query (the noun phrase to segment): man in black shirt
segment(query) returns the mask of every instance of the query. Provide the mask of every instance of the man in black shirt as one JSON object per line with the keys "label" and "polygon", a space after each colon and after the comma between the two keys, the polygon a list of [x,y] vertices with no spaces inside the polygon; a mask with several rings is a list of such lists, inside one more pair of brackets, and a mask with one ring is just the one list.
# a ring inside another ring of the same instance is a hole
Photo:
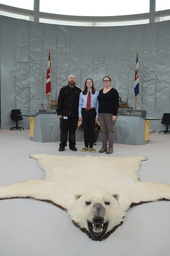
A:
{"label": "man in black shirt", "polygon": [[57,106],[57,113],[60,120],[60,144],[59,151],[63,151],[65,150],[65,146],[67,146],[67,138],[69,134],[69,148],[74,151],[77,151],[75,138],[75,134],[77,127],[78,117],[78,113],[79,95],[81,91],[80,88],[76,87],[76,79],[74,75],[70,75],[68,78],[68,85],[61,88],[58,99]]}

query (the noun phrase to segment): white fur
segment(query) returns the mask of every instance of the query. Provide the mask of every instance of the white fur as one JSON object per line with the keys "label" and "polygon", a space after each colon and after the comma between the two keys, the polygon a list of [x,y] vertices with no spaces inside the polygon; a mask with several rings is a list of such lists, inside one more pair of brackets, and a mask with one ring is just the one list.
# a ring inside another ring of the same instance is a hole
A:
{"label": "white fur", "polygon": [[[90,197],[93,204],[97,202],[103,204],[105,197],[113,203],[109,206],[105,206],[106,210],[106,214],[105,219],[109,219],[109,230],[121,222],[123,217],[130,206],[133,203],[137,204],[141,202],[155,201],[164,198],[170,201],[170,186],[165,184],[160,184],[149,182],[143,182],[138,179],[137,170],[138,172],[141,160],[146,160],[146,158],[141,156],[119,157],[98,157],[88,156],[84,157],[70,156],[58,156],[41,154],[37,155],[31,155],[31,158],[37,159],[40,166],[45,171],[44,180],[30,180],[14,184],[0,188],[0,198],[21,197],[25,197],[29,196],[36,199],[44,200],[48,200],[68,210],[68,212],[72,219],[80,225],[80,227],[88,229],[87,224],[87,220],[92,218],[90,207],[84,207],[84,201]],[[112,194],[120,194],[119,202],[112,197]],[[76,200],[75,197],[78,193],[83,194],[80,200]]]}

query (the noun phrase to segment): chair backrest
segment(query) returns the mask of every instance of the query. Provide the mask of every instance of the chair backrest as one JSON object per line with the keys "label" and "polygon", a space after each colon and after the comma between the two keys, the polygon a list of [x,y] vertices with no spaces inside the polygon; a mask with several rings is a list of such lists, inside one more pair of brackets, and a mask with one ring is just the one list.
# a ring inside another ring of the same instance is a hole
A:
{"label": "chair backrest", "polygon": [[162,119],[162,123],[170,123],[170,113],[164,113]]}
{"label": "chair backrest", "polygon": [[17,119],[20,120],[18,119],[22,120],[23,119],[22,116],[20,109],[12,109],[11,112],[11,119],[14,120],[12,119]]}

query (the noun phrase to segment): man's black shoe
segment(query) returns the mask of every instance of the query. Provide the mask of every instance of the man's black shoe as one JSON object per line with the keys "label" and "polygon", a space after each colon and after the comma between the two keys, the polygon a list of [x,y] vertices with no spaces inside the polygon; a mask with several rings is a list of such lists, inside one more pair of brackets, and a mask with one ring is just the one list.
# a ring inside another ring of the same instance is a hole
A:
{"label": "man's black shoe", "polygon": [[77,151],[77,148],[74,146],[73,146],[69,148],[71,149],[69,150],[76,151]]}
{"label": "man's black shoe", "polygon": [[64,151],[65,149],[65,147],[64,146],[60,146],[59,149],[59,151]]}

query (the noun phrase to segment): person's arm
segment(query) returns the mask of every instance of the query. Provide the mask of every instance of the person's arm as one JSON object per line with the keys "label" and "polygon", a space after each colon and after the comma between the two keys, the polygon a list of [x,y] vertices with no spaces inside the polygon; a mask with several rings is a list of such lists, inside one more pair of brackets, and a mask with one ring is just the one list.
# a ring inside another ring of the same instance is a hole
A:
{"label": "person's arm", "polygon": [[79,95],[79,104],[78,109],[79,117],[79,121],[80,121],[84,120],[82,118],[82,106],[83,102],[82,95],[82,91]]}
{"label": "person's arm", "polygon": [[[95,106],[96,110],[96,120],[97,118],[98,119],[98,115],[99,103],[98,98],[99,92],[96,92],[96,108]],[[98,120],[97,119],[96,123],[98,122]]]}
{"label": "person's arm", "polygon": [[62,94],[62,90],[61,88],[58,98],[57,107],[56,112],[57,110],[57,114],[59,118],[62,118],[62,105],[63,101],[62,97],[63,99]]}
{"label": "person's arm", "polygon": [[[114,99],[113,97],[114,103],[113,116],[114,116],[118,117],[117,116],[119,105],[119,95],[116,89],[114,89]],[[115,117],[113,119],[117,120],[115,118]]]}

